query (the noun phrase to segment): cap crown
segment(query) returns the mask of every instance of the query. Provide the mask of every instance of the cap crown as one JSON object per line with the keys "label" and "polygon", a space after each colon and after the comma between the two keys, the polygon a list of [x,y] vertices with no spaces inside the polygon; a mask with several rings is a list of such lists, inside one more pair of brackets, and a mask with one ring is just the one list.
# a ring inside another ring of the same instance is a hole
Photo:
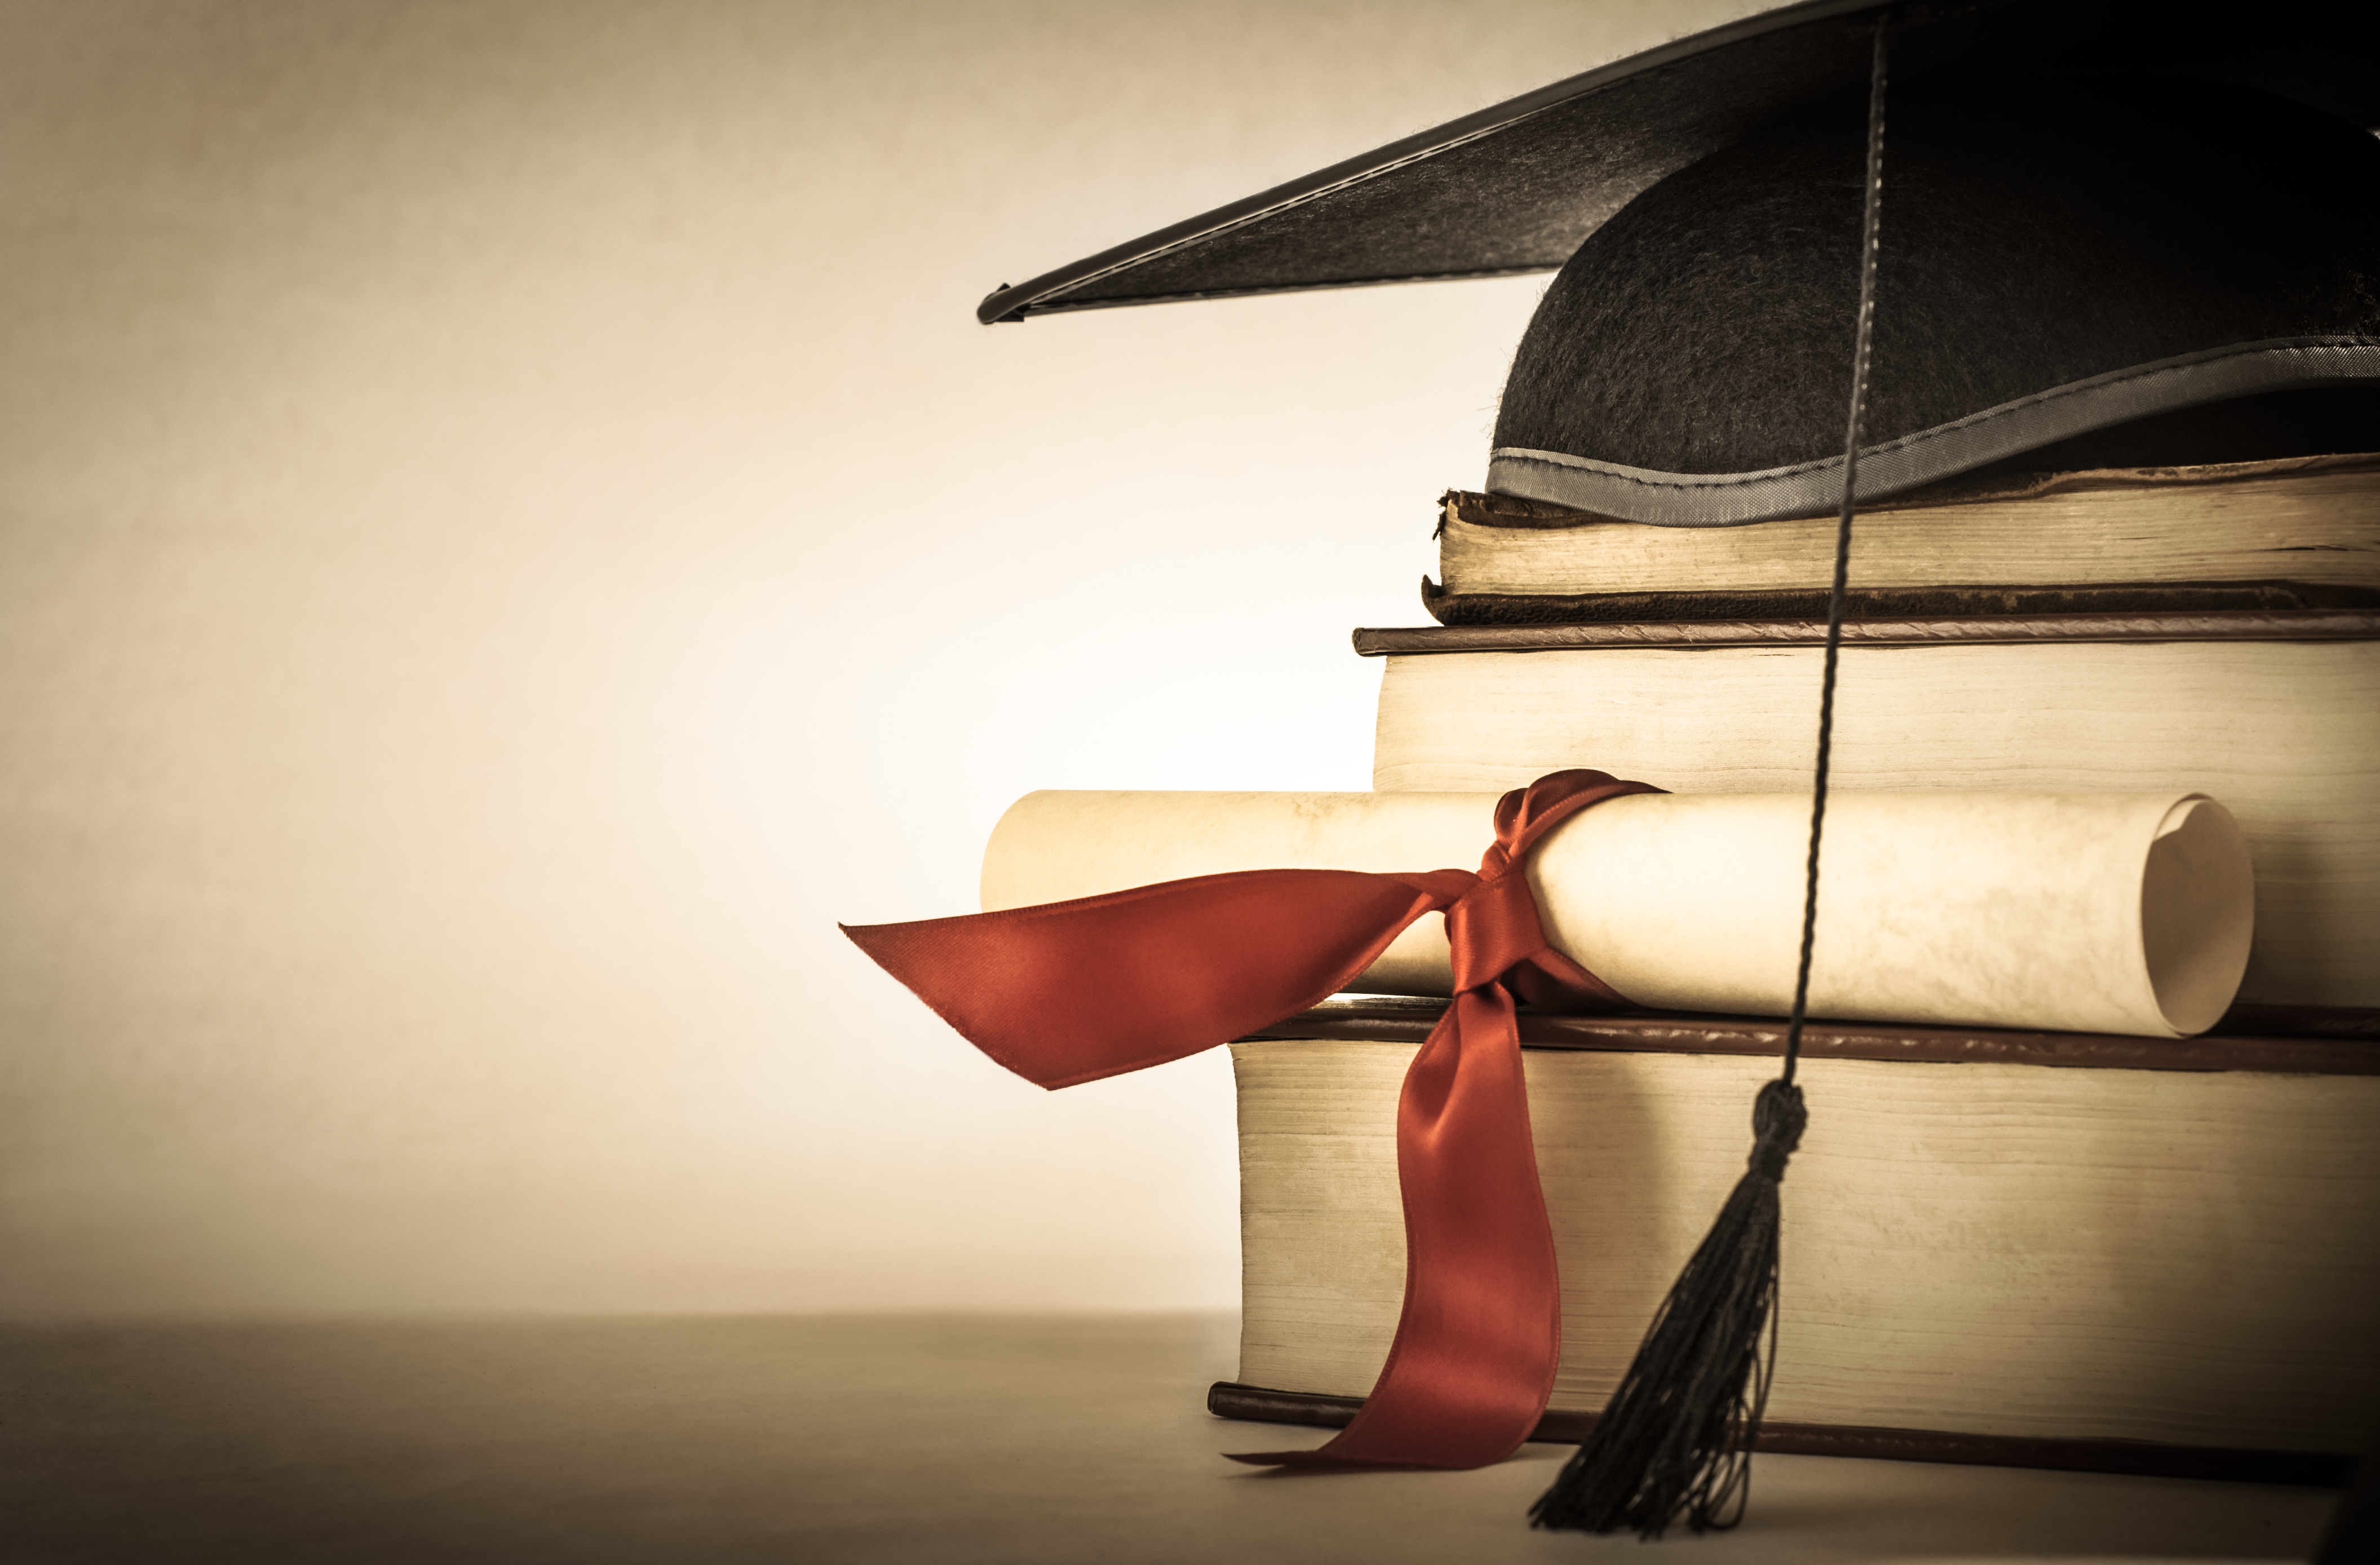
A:
{"label": "cap crown", "polygon": [[[2178,418],[2185,409],[2259,393],[2300,391],[2297,438],[2371,438],[2372,394],[2328,395],[2337,387],[2380,383],[2380,141],[2305,105],[2241,88],[2195,81],[2101,81],[1932,89],[1893,104],[1888,127],[1872,375],[1863,448],[1905,458],[1870,493],[1887,492],[2108,428],[2162,417],[2166,462],[2249,459],[2258,419]],[[1496,428],[1493,488],[1628,516],[1628,506],[1545,491],[1550,479],[1638,474],[1746,477],[1840,459],[1855,329],[1865,113],[1849,103],[1776,120],[1647,190],[1589,237],[1552,282],[1519,347]]]}

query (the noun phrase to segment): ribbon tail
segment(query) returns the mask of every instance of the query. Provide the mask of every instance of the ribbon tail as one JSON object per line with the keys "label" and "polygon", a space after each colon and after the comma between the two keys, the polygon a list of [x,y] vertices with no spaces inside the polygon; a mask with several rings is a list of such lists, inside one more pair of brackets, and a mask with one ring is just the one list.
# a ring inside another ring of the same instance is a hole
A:
{"label": "ribbon tail", "polygon": [[1319,1002],[1354,978],[1416,917],[1452,900],[1474,879],[1463,871],[1395,876],[1341,870],[1272,869],[1198,877],[1087,898],[986,914],[899,924],[842,927],[855,943],[993,1060],[1044,1087],[1056,1088],[1154,1065],[1224,1043]]}
{"label": "ribbon tail", "polygon": [[1399,1164],[1407,1229],[1406,1292],[1394,1345],[1371,1395],[1345,1430],[1317,1450],[1233,1455],[1235,1461],[1288,1467],[1419,1466],[1461,1469],[1488,1465],[1510,1456],[1531,1435],[1548,1404],[1560,1358],[1560,1303],[1553,1242],[1535,1157],[1513,1002],[1500,988],[1484,987],[1461,993],[1412,1062],[1399,1108]]}

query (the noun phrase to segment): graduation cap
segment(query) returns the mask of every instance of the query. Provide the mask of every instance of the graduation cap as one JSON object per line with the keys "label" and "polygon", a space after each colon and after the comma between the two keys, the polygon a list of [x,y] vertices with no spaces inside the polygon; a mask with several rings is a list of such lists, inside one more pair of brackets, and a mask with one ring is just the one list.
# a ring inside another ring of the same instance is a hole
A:
{"label": "graduation cap", "polygon": [[[2354,449],[2380,424],[2380,6],[2301,4],[2216,7],[2103,0],[1913,0],[1891,8],[1891,211],[1878,259],[1875,366],[1856,497],[1864,501],[2016,458],[2045,467],[2173,465]],[[997,292],[978,309],[987,323],[1059,311],[1329,287],[1560,270],[1519,349],[1497,425],[1487,488],[1639,522],[1708,527],[1826,512],[1841,495],[1873,6],[1815,0],[1691,37],[1562,81]]]}
{"label": "graduation cap", "polygon": [[1773,1358],[1779,1183],[1804,1122],[1793,1074],[1806,999],[1849,548],[1856,503],[1998,465],[2148,467],[2365,448],[2380,424],[2380,6],[2285,3],[2224,8],[2130,0],[1808,0],[1593,70],[990,295],[978,313],[988,323],[1067,310],[1383,283],[1558,272],[1521,344],[1498,419],[1488,487],[1633,521],[1700,528],[1840,510],[1822,696],[1801,967],[1780,1078],[1761,1090],[1750,1167],[1670,1294],[1585,1445],[1531,1513],[1537,1524],[1602,1531],[1733,1524]]}

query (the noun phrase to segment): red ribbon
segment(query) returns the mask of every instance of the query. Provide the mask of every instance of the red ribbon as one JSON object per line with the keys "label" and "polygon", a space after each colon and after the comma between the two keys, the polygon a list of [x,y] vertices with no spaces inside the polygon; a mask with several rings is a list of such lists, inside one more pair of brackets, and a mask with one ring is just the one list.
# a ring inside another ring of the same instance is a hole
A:
{"label": "red ribbon", "polygon": [[1549,1010],[1621,1009],[1629,1002],[1547,943],[1521,864],[1544,834],[1571,815],[1611,797],[1661,790],[1588,770],[1556,771],[1499,801],[1495,838],[1475,875],[1457,868],[1402,874],[1279,868],[1207,876],[1055,904],[913,923],[844,928],[857,945],[999,1063],[1050,1089],[1158,1064],[1233,1040],[1319,1002],[1367,969],[1403,928],[1429,911],[1445,913],[1457,994],[1404,1076],[1398,1115],[1399,1168],[1407,1231],[1406,1294],[1397,1334],[1378,1383],[1351,1425],[1321,1449],[1235,1456],[1269,1465],[1477,1467],[1507,1458],[1532,1432],[1548,1400],[1560,1354],[1560,1297],[1553,1244],[1536,1165],[1515,1017],[1515,997]]}

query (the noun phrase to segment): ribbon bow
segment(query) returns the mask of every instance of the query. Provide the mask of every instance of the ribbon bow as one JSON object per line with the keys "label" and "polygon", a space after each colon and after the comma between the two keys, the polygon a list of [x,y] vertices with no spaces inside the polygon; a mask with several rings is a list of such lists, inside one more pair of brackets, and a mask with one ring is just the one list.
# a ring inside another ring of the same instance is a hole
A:
{"label": "ribbon bow", "polygon": [[1427,912],[1445,913],[1457,994],[1404,1076],[1398,1115],[1399,1168],[1407,1231],[1406,1294],[1396,1337],[1375,1389],[1346,1429],[1318,1450],[1240,1455],[1233,1460],[1270,1465],[1478,1467],[1508,1457],[1532,1432],[1548,1400],[1560,1354],[1560,1300],[1554,1249],[1535,1160],[1516,1022],[1515,997],[1545,1009],[1625,1009],[1626,1000],[1547,943],[1523,867],[1529,851],[1562,819],[1613,796],[1663,791],[1590,770],[1556,771],[1500,798],[1481,869],[1392,873],[1278,868],[1204,876],[1050,904],[910,923],[843,928],[859,947],[994,1061],[1050,1089],[1148,1067],[1228,1042],[1318,1003],[1370,967],[1400,932]]}

